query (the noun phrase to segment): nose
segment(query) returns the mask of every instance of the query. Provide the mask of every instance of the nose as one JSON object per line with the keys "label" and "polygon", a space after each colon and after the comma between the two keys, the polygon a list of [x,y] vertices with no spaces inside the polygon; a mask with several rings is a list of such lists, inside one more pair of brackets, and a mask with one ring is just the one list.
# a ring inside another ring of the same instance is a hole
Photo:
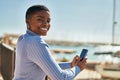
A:
{"label": "nose", "polygon": [[47,21],[43,21],[42,23],[43,25],[48,26],[49,24]]}
{"label": "nose", "polygon": [[42,24],[47,24],[47,22],[45,21],[43,21]]}

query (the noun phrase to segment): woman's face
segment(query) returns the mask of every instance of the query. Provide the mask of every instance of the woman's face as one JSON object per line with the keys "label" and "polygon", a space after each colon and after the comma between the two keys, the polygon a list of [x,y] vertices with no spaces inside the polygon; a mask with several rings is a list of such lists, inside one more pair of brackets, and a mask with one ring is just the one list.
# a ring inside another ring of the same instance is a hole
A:
{"label": "woman's face", "polygon": [[26,21],[28,28],[29,29],[33,32],[37,34],[42,36],[46,36],[48,31],[50,27],[50,13],[47,11],[42,10],[44,11],[39,11],[31,15],[30,17],[26,19]]}

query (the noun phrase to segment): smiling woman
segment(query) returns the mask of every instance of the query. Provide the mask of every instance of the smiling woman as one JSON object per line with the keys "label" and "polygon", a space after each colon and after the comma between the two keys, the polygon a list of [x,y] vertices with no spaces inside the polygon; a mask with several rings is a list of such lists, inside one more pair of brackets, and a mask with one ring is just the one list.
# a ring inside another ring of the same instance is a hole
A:
{"label": "smiling woman", "polygon": [[[27,28],[33,32],[39,35],[44,36],[46,35],[48,30],[49,30],[50,26],[50,14],[48,9],[46,7],[45,10],[42,10],[42,9],[43,8],[35,7],[35,11],[33,8],[29,8],[27,12],[26,13],[26,20]],[[41,11],[38,12],[38,10],[40,10],[41,9]]]}
{"label": "smiling woman", "polygon": [[47,7],[43,5],[34,5],[29,8],[28,9],[26,13],[26,19],[27,29],[26,33],[20,36],[17,42],[16,49],[16,58],[15,67],[14,80],[44,80],[46,75],[47,75],[53,80],[71,80],[76,77],[77,74],[85,68],[86,64],[86,59],[84,59],[81,61],[80,62],[80,57],[76,55],[73,59],[72,62],[62,63],[58,64],[52,56],[49,48],[47,44],[42,38],[41,36],[46,36],[48,31],[50,27],[50,13]]}
{"label": "smiling woman", "polygon": [[39,35],[44,36],[46,35],[48,30],[49,30],[50,26],[49,21],[50,23],[50,16],[48,11],[39,11],[41,12],[37,12],[30,17],[26,19],[27,27],[28,29]]}

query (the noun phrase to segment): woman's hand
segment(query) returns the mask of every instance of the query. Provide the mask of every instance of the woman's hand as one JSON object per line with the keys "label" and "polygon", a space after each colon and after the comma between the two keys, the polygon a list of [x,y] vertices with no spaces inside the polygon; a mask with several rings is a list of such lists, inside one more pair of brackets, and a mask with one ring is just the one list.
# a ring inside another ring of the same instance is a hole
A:
{"label": "woman's hand", "polygon": [[81,61],[80,60],[80,58],[77,54],[73,59],[71,63],[71,67],[73,67],[77,65],[77,62]]}
{"label": "woman's hand", "polygon": [[87,59],[88,58],[86,58],[81,61],[80,59],[77,63],[77,67],[78,65],[81,71],[86,67]]}
{"label": "woman's hand", "polygon": [[77,65],[80,69],[81,71],[86,67],[87,59],[88,58],[86,58],[81,61],[81,59],[77,54],[73,59],[71,63],[71,67],[73,67]]}

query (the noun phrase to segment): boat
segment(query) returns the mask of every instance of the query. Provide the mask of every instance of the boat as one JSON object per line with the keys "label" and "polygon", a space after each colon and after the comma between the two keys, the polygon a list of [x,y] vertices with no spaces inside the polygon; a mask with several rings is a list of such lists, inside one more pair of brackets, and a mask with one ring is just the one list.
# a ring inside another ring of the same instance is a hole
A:
{"label": "boat", "polygon": [[[112,48],[108,47],[111,49],[106,50],[110,52],[104,52],[106,51],[102,52],[96,53],[99,57],[101,55],[100,59],[101,58],[102,59],[100,64],[96,65],[95,66],[95,70],[99,73],[100,73],[102,78],[114,79],[117,80],[115,79],[120,79],[120,46],[115,46],[117,47],[113,46],[115,47],[110,47]],[[102,50],[104,48],[105,49],[103,46]]]}
{"label": "boat", "polygon": [[101,74],[102,78],[116,79],[120,79],[120,63],[118,64],[110,63],[112,64],[106,63],[104,64],[96,65],[95,68],[97,72]]}
{"label": "boat", "polygon": [[63,53],[68,54],[72,54],[76,52],[75,50],[71,50],[59,49],[51,49],[51,53]]}

